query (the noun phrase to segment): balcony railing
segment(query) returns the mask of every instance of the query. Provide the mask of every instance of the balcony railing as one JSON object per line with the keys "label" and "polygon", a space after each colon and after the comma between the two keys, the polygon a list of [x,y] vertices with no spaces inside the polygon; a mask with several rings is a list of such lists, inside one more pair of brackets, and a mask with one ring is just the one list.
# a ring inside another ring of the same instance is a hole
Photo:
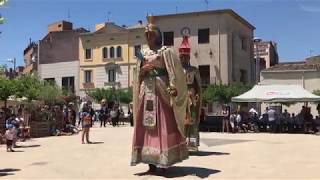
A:
{"label": "balcony railing", "polygon": [[91,89],[95,88],[95,86],[93,82],[86,82],[88,83],[83,83],[83,88],[86,89]]}

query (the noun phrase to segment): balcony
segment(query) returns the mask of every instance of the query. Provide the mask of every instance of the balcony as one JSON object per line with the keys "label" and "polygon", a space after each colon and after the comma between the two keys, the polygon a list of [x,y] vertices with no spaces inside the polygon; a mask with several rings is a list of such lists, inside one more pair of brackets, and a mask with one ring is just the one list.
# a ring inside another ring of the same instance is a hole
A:
{"label": "balcony", "polygon": [[86,82],[88,83],[84,83],[82,84],[84,89],[91,89],[95,88],[95,86],[93,82]]}

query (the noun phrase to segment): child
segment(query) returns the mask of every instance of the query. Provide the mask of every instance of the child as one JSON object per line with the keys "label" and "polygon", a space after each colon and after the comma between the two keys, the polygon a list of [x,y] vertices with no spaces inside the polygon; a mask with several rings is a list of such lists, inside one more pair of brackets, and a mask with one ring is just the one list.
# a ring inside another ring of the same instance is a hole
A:
{"label": "child", "polygon": [[89,140],[89,133],[91,125],[91,118],[92,118],[90,114],[89,113],[87,108],[84,108],[84,110],[82,114],[82,131],[83,129],[82,138],[82,144],[86,143],[84,141],[85,136],[86,138],[86,140],[88,144],[92,144],[91,143]]}
{"label": "child", "polygon": [[7,148],[7,152],[14,152],[13,148],[12,150],[14,135],[14,129],[12,125],[10,126],[9,124],[8,128],[5,133],[6,142]]}

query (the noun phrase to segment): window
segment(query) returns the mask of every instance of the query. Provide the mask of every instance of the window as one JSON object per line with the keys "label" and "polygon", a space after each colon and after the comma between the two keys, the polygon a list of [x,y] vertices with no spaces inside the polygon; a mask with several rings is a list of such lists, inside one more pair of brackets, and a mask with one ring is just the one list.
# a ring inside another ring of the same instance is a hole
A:
{"label": "window", "polygon": [[201,76],[202,85],[206,85],[210,84],[210,65],[201,65],[199,66],[200,78]]}
{"label": "window", "polygon": [[112,69],[108,71],[108,82],[115,82],[116,77],[115,70],[116,69]]}
{"label": "window", "polygon": [[135,45],[134,48],[135,56],[137,57],[139,52],[141,51],[141,45]]}
{"label": "window", "polygon": [[118,46],[117,49],[117,58],[121,58],[122,56],[122,50],[121,46]]}
{"label": "window", "polygon": [[86,49],[85,52],[85,59],[92,59],[92,54],[91,49]]}
{"label": "window", "polygon": [[114,58],[115,52],[114,51],[114,47],[110,47],[110,56],[108,57],[113,58]]}
{"label": "window", "polygon": [[103,59],[108,58],[108,48],[104,47],[102,50],[103,58],[105,58]]}
{"label": "window", "polygon": [[84,71],[85,75],[85,83],[88,83],[92,82],[92,70],[86,70]]}
{"label": "window", "polygon": [[63,77],[62,80],[62,89],[65,90],[70,93],[74,93],[75,88],[74,81],[74,77]]}
{"label": "window", "polygon": [[198,43],[201,44],[205,43],[209,43],[209,32],[210,32],[209,28],[205,29],[199,29],[198,32]]}
{"label": "window", "polygon": [[163,45],[166,46],[173,46],[174,44],[174,32],[164,32],[163,35]]}
{"label": "window", "polygon": [[241,38],[241,49],[245,51],[247,51],[247,42],[246,38]]}
{"label": "window", "polygon": [[44,78],[44,82],[45,81],[52,85],[55,85],[55,78]]}
{"label": "window", "polygon": [[241,83],[246,84],[247,82],[247,71],[242,69],[240,69],[240,82],[243,82]]}

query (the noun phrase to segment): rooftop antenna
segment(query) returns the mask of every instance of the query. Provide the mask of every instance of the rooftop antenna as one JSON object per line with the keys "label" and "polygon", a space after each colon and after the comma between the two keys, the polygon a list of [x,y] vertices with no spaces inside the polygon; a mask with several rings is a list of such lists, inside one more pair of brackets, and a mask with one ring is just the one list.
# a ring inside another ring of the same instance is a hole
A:
{"label": "rooftop antenna", "polygon": [[310,56],[311,58],[314,51],[311,49],[310,50],[309,52],[310,54],[309,58]]}
{"label": "rooftop antenna", "polygon": [[68,8],[68,11],[67,18],[69,22],[71,17],[70,12],[70,8]]}
{"label": "rooftop antenna", "polygon": [[208,0],[204,0],[206,5],[206,10],[208,10],[209,1]]}
{"label": "rooftop antenna", "polygon": [[110,22],[110,17],[111,13],[112,12],[108,11],[107,16],[107,22]]}

